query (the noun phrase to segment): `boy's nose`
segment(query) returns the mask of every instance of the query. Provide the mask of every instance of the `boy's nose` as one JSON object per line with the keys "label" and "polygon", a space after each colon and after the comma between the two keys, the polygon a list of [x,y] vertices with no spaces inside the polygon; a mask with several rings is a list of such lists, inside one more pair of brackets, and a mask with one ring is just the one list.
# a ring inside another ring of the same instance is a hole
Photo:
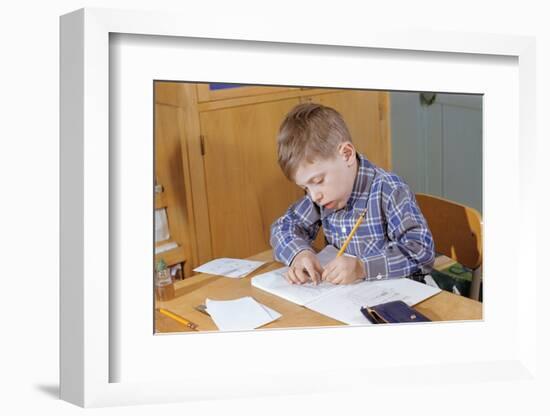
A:
{"label": "boy's nose", "polygon": [[316,203],[320,203],[322,199],[322,194],[320,192],[316,192],[318,193],[315,193],[315,195],[314,199]]}

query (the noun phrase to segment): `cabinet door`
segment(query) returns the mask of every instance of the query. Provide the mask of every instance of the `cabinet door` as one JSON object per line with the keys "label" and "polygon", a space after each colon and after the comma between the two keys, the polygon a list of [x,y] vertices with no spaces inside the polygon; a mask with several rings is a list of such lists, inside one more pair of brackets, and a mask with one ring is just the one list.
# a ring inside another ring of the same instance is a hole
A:
{"label": "cabinet door", "polygon": [[303,195],[303,191],[284,176],[277,162],[276,137],[280,125],[284,117],[291,108],[300,102],[297,98],[203,112],[199,115],[204,144],[204,166],[213,257],[229,257],[244,258],[270,248],[269,241],[271,224],[275,219],[283,214],[290,204]]}
{"label": "cabinet door", "polygon": [[342,115],[347,125],[356,149],[378,166],[391,171],[391,141],[389,135],[388,105],[389,101],[388,93],[373,91],[361,91],[351,90],[340,92],[321,94],[305,98],[306,101],[313,101],[333,108]]}

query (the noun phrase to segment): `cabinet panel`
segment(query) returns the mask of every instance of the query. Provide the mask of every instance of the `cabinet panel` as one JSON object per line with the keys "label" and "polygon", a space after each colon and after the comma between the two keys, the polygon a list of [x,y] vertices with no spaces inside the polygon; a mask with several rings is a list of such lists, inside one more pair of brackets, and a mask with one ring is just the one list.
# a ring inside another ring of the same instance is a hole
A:
{"label": "cabinet panel", "polygon": [[376,165],[387,170],[391,170],[391,154],[388,124],[388,101],[387,93],[372,91],[360,91],[351,90],[327,94],[317,95],[305,98],[306,101],[311,101],[331,107],[338,111],[343,117],[347,125],[356,149],[363,154]]}
{"label": "cabinet panel", "polygon": [[192,220],[191,195],[188,175],[185,174],[187,168],[181,155],[186,153],[182,145],[183,129],[182,114],[180,108],[162,104],[156,104],[155,109],[155,173],[157,181],[163,187],[162,200],[162,206],[166,207],[171,240],[176,242],[183,250],[186,262],[184,266],[185,275],[189,276],[192,268],[196,266],[196,248],[192,242],[194,238],[194,225]]}
{"label": "cabinet panel", "polygon": [[303,195],[303,191],[284,176],[277,162],[276,137],[280,124],[287,113],[292,107],[299,103],[298,99],[285,100],[218,110],[201,113],[200,117],[201,129],[205,146],[204,165],[213,257],[231,257],[244,258],[269,248],[270,225],[278,216],[282,215],[289,205]]}

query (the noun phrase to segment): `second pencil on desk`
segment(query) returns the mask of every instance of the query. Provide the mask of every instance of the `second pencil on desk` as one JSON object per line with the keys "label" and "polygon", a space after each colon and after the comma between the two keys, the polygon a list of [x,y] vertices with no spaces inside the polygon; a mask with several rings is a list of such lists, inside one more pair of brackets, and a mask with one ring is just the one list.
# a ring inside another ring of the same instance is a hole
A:
{"label": "second pencil on desk", "polygon": [[159,308],[159,312],[164,315],[169,317],[193,330],[197,330],[198,326],[194,323],[179,315],[162,308]]}

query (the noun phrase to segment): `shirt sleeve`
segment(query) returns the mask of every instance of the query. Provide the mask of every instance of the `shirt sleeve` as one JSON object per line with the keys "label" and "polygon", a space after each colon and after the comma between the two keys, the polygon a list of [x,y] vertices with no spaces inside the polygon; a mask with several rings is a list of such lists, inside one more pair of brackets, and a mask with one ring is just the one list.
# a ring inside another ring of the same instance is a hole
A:
{"label": "shirt sleeve", "polygon": [[288,266],[299,252],[308,249],[313,251],[311,245],[318,233],[321,223],[319,209],[308,196],[305,196],[287,209],[285,214],[274,222],[271,227],[271,237],[270,242],[273,249],[274,259],[283,263]]}
{"label": "shirt sleeve", "polygon": [[367,280],[406,277],[419,270],[429,269],[433,264],[435,256],[433,237],[411,191],[407,185],[401,185],[392,191],[383,206],[386,219],[388,241],[379,254],[361,258],[364,263]]}

